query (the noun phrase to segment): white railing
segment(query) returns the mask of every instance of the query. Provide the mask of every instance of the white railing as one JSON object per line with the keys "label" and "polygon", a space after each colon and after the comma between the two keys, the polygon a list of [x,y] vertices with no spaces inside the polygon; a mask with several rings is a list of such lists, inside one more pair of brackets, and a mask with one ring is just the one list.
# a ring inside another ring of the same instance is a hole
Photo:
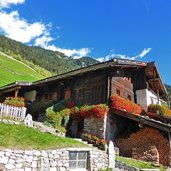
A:
{"label": "white railing", "polygon": [[10,118],[16,120],[23,121],[25,118],[26,112],[26,108],[24,107],[17,107],[4,104],[0,103],[0,118],[7,118],[5,117]]}

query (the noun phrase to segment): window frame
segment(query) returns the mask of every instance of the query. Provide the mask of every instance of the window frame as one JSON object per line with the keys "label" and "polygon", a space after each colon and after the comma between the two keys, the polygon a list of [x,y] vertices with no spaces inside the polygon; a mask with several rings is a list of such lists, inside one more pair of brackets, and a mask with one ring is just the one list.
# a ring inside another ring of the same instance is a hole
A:
{"label": "window frame", "polygon": [[[69,169],[72,170],[80,170],[80,169],[84,171],[87,171],[88,163],[88,151],[69,151]],[[79,153],[85,153],[86,154],[85,159],[79,159]],[[85,162],[85,168],[79,168],[78,165],[79,162]],[[75,153],[76,155],[76,159],[70,159],[70,153]],[[75,168],[71,168],[70,163],[71,162],[76,162],[76,167]]]}

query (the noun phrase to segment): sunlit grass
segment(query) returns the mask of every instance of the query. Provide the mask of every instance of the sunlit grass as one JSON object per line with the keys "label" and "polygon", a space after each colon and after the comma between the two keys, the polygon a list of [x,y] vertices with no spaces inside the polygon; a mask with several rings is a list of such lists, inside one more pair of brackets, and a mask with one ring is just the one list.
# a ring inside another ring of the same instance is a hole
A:
{"label": "sunlit grass", "polygon": [[53,149],[65,147],[85,147],[86,145],[82,143],[77,141],[70,138],[53,136],[53,135],[46,133],[40,132],[39,130],[31,128],[29,128],[23,125],[12,125],[1,123],[0,124],[0,148],[4,148],[23,149]]}
{"label": "sunlit grass", "polygon": [[0,54],[0,71],[1,69],[0,76],[1,79],[0,86],[11,83],[17,81],[34,81],[43,78],[42,76],[35,71],[23,64],[17,61],[4,56]]}
{"label": "sunlit grass", "polygon": [[143,161],[137,160],[130,158],[123,157],[119,156],[117,156],[116,159],[118,161],[120,161],[130,166],[135,167],[141,169],[160,169],[160,171],[165,171],[167,170],[163,167],[165,166],[156,167],[152,165],[153,164],[149,162],[145,162]]}

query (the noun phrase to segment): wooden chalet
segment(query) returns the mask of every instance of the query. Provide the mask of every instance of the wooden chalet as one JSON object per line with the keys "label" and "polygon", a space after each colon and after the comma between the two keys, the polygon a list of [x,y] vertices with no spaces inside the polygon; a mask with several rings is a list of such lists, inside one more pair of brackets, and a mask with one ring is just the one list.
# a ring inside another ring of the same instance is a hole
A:
{"label": "wooden chalet", "polygon": [[[133,102],[139,104],[146,110],[149,104],[161,104],[167,102],[167,92],[155,62],[146,62],[115,58],[111,60],[68,72],[63,74],[57,75],[30,83],[28,82],[17,82],[1,87],[0,88],[1,101],[3,101],[4,97],[13,96],[17,97],[18,96],[23,97],[28,101],[30,106],[34,106],[36,104],[37,111],[27,111],[31,113],[36,120],[43,111],[38,106],[42,101],[44,105],[47,102],[57,103],[65,99],[71,98],[74,102],[75,106],[79,106],[103,103],[108,104],[110,96],[113,94],[117,94],[122,97],[128,99]],[[72,123],[71,127],[72,127],[73,134],[70,136],[77,137],[80,130],[90,131],[91,128],[92,133],[107,140],[115,140],[117,136],[123,132],[127,133],[130,130],[138,130],[140,124],[155,128],[169,134],[168,135],[168,139],[170,140],[170,148],[171,146],[171,125],[169,124],[154,120],[144,116],[139,116],[123,111],[118,110],[116,109],[112,115],[108,115],[103,122],[95,120],[84,119],[83,123]]]}
{"label": "wooden chalet", "polygon": [[155,97],[159,101],[167,101],[167,92],[161,78],[155,62],[146,63],[146,62],[135,61],[122,59],[117,59],[115,58],[111,60],[106,62],[100,63],[83,68],[72,71],[59,75],[57,75],[37,81],[32,83],[24,82],[17,82],[1,87],[0,90],[1,96],[23,96],[28,100],[32,102],[36,100],[54,100],[58,102],[66,98],[72,97],[75,103],[75,105],[79,106],[87,104],[107,103],[110,95],[114,93],[118,94],[123,97],[140,104],[141,97],[145,91],[150,91]]}
{"label": "wooden chalet", "polygon": [[[8,96],[21,96],[31,103],[31,105],[37,102],[43,101],[44,102],[51,102],[57,103],[64,99],[72,98],[76,106],[89,105],[103,103],[108,103],[109,97],[113,94],[117,94],[123,97],[141,105],[145,109],[147,109],[147,106],[152,103],[157,104],[166,103],[167,99],[167,92],[165,87],[163,83],[155,62],[151,62],[149,63],[145,62],[122,59],[115,58],[111,60],[106,62],[100,63],[79,69],[68,72],[60,75],[56,75],[51,77],[36,81],[32,83],[26,82],[17,82],[4,86],[0,88],[1,99]],[[39,114],[39,113],[43,111],[38,108],[39,111],[33,114],[36,120]],[[169,132],[170,127],[166,130]],[[128,119],[129,113],[128,116],[125,115]],[[131,118],[129,119],[136,120]],[[121,113],[115,112],[119,114]]]}

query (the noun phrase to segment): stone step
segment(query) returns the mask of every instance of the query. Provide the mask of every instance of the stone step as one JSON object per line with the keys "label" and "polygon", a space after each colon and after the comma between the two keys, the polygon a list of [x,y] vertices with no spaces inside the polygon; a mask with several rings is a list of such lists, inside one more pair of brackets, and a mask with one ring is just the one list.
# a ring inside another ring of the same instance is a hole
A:
{"label": "stone step", "polygon": [[78,138],[72,138],[77,141],[83,142],[82,139]]}
{"label": "stone step", "polygon": [[90,144],[86,141],[81,140],[83,139],[77,138],[72,138],[75,140],[81,142],[90,146],[93,147],[93,144]]}
{"label": "stone step", "polygon": [[86,141],[81,141],[85,144],[88,144],[88,142]]}

